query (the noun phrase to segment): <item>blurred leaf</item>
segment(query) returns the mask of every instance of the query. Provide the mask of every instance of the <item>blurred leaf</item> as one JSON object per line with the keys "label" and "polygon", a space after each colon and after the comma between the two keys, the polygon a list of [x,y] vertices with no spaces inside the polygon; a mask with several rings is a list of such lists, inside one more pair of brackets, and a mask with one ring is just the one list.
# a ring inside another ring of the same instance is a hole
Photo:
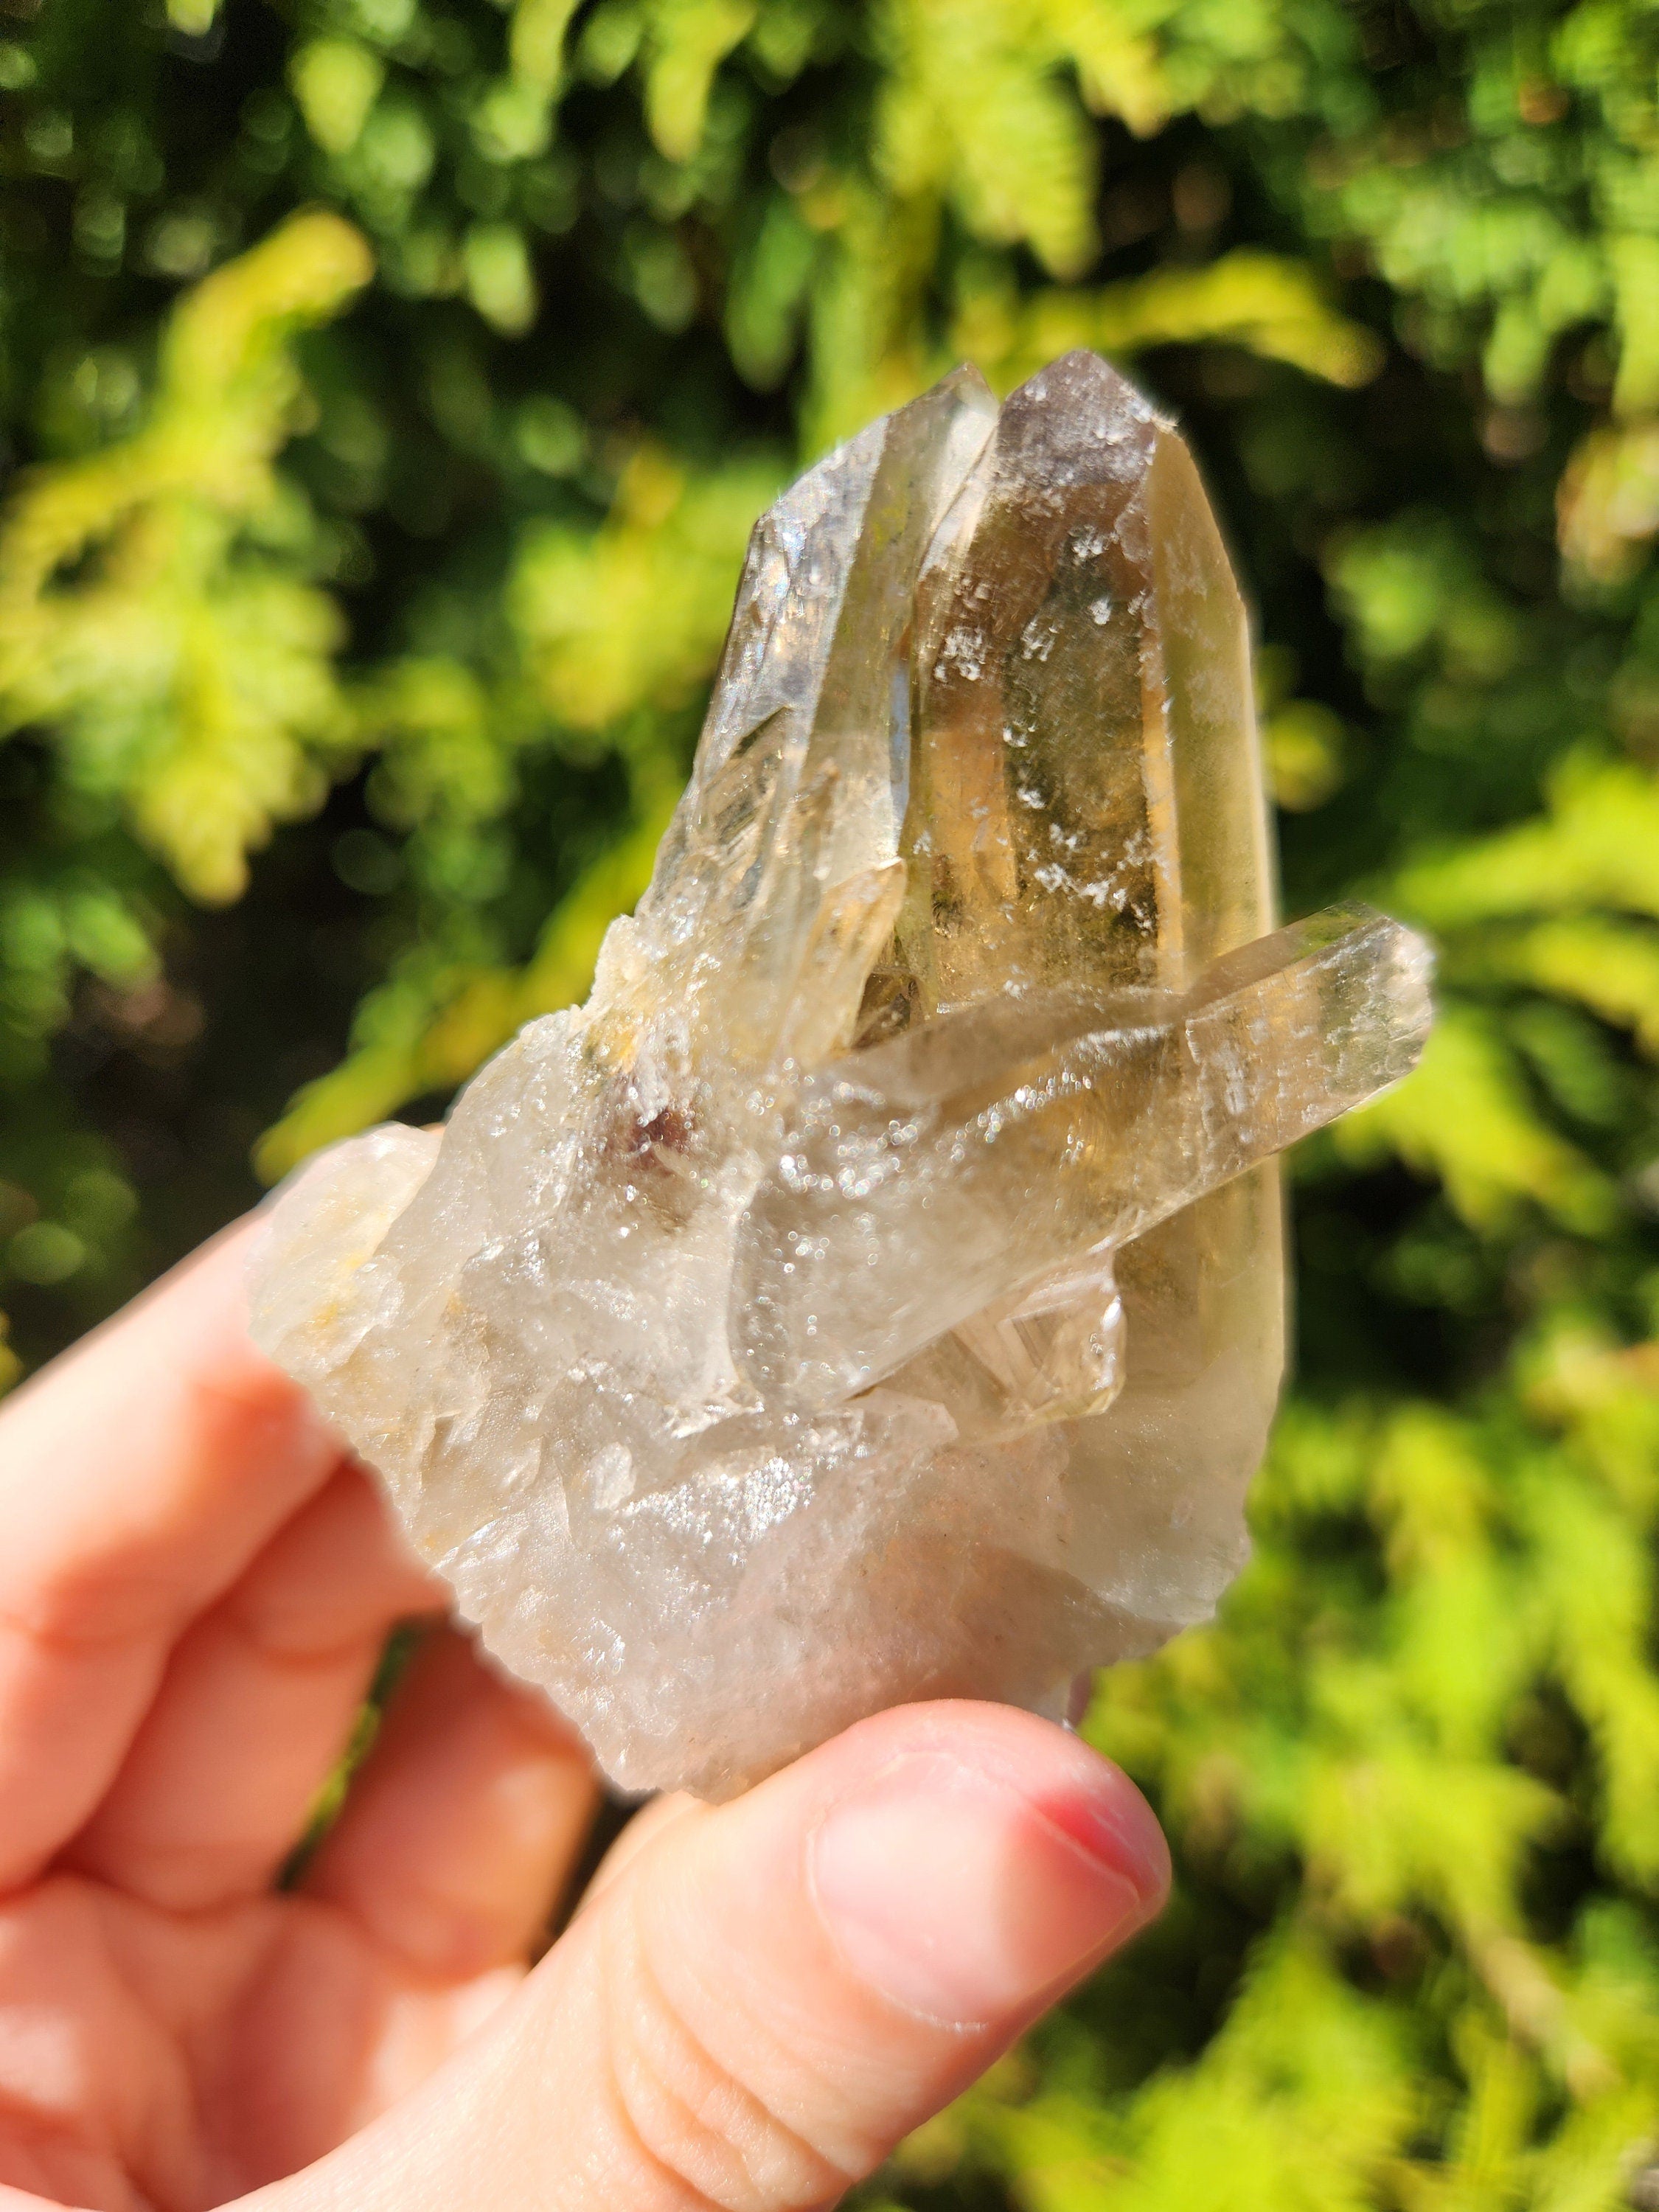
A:
{"label": "blurred leaf", "polygon": [[1003,387],[1019,383],[1062,351],[1084,345],[1125,360],[1155,345],[1223,342],[1346,386],[1366,383],[1381,364],[1381,349],[1372,334],[1332,311],[1308,269],[1279,257],[1240,250],[1201,270],[1170,270],[1089,293],[1054,290],[1036,292],[1013,309],[963,319],[958,337]]}
{"label": "blurred leaf", "polygon": [[1516,1201],[1528,1199],[1565,1224],[1591,1235],[1608,1230],[1617,1215],[1613,1189],[1587,1158],[1553,1131],[1529,1103],[1517,1066],[1497,1028],[1466,1009],[1445,1005],[1418,1071],[1401,1085],[1340,1123],[1335,1141],[1350,1158],[1363,1158],[1385,1145],[1416,1170],[1440,1177],[1457,1209],[1477,1228],[1498,1229],[1510,1218]]}

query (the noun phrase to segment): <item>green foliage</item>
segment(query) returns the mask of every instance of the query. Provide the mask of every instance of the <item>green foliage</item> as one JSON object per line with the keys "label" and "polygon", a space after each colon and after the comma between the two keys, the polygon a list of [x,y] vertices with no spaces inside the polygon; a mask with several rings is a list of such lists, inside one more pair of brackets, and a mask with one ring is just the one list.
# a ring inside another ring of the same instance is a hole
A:
{"label": "green foliage", "polygon": [[334,605],[294,571],[295,525],[269,464],[286,438],[300,386],[285,340],[294,325],[332,313],[372,271],[362,238],[336,217],[319,213],[297,218],[189,294],[167,320],[143,428],[97,451],[39,474],[11,501],[0,536],[0,714],[7,732],[37,727],[61,750],[65,782],[118,799],[135,830],[204,902],[235,899],[246,886],[246,855],[278,819],[314,811],[324,789],[315,757],[336,734],[337,702],[330,661],[342,628]]}
{"label": "green foliage", "polygon": [[1152,1791],[1176,1840],[1178,1890],[1167,1920],[898,2158],[868,2203],[1073,2212],[1601,2212],[1659,2151],[1659,1680],[1654,1670],[1654,1540],[1659,1501],[1659,16],[1621,0],[177,0],[150,10],[13,0],[0,18],[5,132],[0,430],[18,470],[0,501],[0,1387],[249,1197],[314,1146],[385,1114],[428,1115],[526,1016],[582,994],[605,921],[636,896],[690,750],[752,516],[803,459],[969,355],[1003,388],[1078,343],[1130,362],[1191,429],[1260,611],[1261,704],[1291,908],[1358,890],[1431,928],[1443,955],[1443,1021],[1413,1082],[1304,1149],[1294,1173],[1301,1273],[1298,1375],[1255,1498],[1256,1559],[1212,1627],[1103,1682],[1088,1729]]}

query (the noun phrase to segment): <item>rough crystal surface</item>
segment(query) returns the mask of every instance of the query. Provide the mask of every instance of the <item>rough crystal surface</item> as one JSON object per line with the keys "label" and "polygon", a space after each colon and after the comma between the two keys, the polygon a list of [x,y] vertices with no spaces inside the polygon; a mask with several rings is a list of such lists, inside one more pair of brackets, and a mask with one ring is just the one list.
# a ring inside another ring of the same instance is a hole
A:
{"label": "rough crystal surface", "polygon": [[964,370],[815,466],[757,525],[694,773],[637,913],[611,927],[588,1005],[534,1022],[471,1084],[441,1133],[386,1126],[324,1154],[278,1195],[255,1266],[255,1332],[377,1471],[409,1531],[502,1662],[552,1694],[620,1785],[727,1794],[866,1711],[928,1694],[981,1694],[1056,1712],[1079,1668],[1147,1650],[1210,1610],[1243,1557],[1243,1495],[1262,1449],[1283,1367],[1284,1292],[1276,1152],[1407,1072],[1429,1024],[1426,951],[1397,924],[1352,907],[1277,932],[1243,605],[1194,465],[1179,436],[1106,364],[1073,354],[996,405]]}

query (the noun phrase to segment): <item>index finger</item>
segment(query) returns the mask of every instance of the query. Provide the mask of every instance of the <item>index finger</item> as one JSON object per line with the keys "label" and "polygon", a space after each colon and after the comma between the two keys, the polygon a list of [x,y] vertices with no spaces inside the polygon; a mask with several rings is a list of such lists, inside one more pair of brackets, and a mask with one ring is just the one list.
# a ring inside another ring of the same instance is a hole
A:
{"label": "index finger", "polygon": [[153,1695],[171,1646],[192,1617],[232,1583],[272,1534],[343,1463],[343,1448],[304,1395],[253,1347],[246,1333],[246,1224],[221,1237],[46,1370],[0,1408],[0,1888],[28,1878],[82,1825],[106,1787]]}

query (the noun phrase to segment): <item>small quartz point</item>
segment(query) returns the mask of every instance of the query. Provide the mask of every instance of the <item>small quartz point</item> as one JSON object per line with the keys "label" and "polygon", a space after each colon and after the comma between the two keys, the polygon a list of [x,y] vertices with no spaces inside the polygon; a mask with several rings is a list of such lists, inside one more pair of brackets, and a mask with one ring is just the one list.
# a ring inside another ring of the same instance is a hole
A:
{"label": "small quartz point", "polygon": [[819,463],[757,524],[694,772],[636,914],[611,926],[588,1004],[535,1021],[471,1082],[440,1134],[388,1125],[324,1153],[276,1195],[254,1264],[254,1333],[377,1472],[407,1532],[499,1660],[557,1701],[619,1786],[728,1795],[872,1710],[932,1695],[991,1696],[1058,1715],[1080,1669],[1151,1650],[1211,1610],[1244,1557],[1243,1492],[1262,1451],[1284,1365],[1285,1288],[1276,1152],[1408,1072],[1430,1024],[1427,949],[1405,928],[1357,906],[1277,930],[1243,606],[1191,457],[1172,428],[1097,357],[1071,354],[997,405],[966,369]]}

